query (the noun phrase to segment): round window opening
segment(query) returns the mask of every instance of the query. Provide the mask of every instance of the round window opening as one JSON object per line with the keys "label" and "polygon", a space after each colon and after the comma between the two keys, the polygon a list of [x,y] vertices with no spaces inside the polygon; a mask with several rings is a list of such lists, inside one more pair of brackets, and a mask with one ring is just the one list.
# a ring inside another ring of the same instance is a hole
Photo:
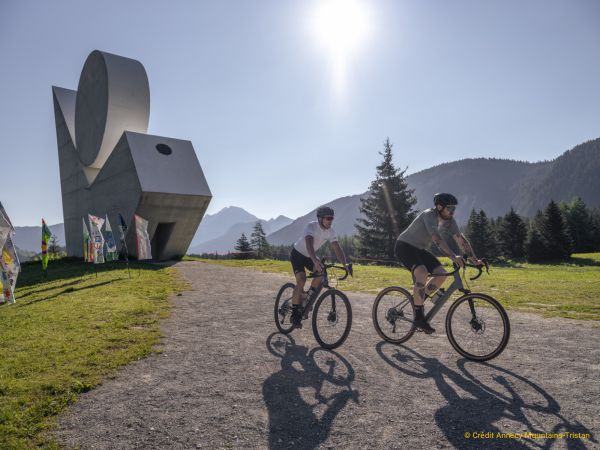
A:
{"label": "round window opening", "polygon": [[172,150],[168,145],[160,143],[156,145],[156,148],[158,152],[164,155],[170,155],[172,152]]}

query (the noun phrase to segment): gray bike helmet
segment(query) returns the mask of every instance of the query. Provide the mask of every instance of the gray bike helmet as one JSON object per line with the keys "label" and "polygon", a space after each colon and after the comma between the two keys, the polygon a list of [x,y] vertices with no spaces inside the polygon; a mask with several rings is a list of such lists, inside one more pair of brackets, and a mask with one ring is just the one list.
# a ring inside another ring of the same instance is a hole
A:
{"label": "gray bike helmet", "polygon": [[334,210],[331,208],[327,206],[322,206],[317,209],[317,217],[320,218],[328,216],[334,216]]}
{"label": "gray bike helmet", "polygon": [[434,204],[434,205],[438,205],[439,204],[445,207],[445,206],[450,205],[457,205],[458,201],[454,195],[447,193],[436,193],[433,198]]}

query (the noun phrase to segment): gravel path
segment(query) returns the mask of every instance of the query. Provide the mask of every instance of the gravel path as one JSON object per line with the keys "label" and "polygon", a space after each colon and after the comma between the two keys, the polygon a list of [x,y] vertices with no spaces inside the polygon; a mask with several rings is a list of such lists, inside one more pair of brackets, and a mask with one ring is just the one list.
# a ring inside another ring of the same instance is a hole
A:
{"label": "gravel path", "polygon": [[[117,376],[85,395],[59,420],[58,438],[64,445],[86,449],[217,448],[390,448],[407,449],[464,448],[600,448],[600,329],[596,323],[557,319],[543,319],[533,314],[511,313],[512,337],[504,353],[487,365],[465,361],[451,347],[443,331],[443,315],[434,318],[435,335],[416,334],[404,347],[383,343],[373,329],[371,318],[372,295],[348,293],[353,308],[354,322],[348,341],[334,353],[319,349],[308,325],[288,337],[276,333],[273,317],[273,300],[279,286],[292,276],[265,274],[246,269],[228,268],[196,262],[181,262],[175,266],[193,289],[174,299],[173,316],[164,323],[164,352],[126,366]],[[560,438],[526,437],[519,439],[495,437],[497,433],[589,433],[591,438],[564,437]],[[494,439],[473,435],[465,439],[465,433],[494,433]]]}

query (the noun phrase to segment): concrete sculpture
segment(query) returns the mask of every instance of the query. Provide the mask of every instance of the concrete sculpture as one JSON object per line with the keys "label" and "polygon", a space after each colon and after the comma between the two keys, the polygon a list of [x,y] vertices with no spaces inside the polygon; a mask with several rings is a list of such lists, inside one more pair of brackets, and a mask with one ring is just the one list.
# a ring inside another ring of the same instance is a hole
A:
{"label": "concrete sculpture", "polygon": [[135,60],[95,50],[88,57],[82,70],[77,91],[52,86],[53,92],[67,255],[83,257],[81,218],[91,214],[103,217],[107,214],[111,222],[118,223],[118,213],[122,214],[128,224],[126,241],[132,257],[136,257],[134,213],[149,220],[148,231],[151,239],[153,258],[160,260],[178,258],[185,254],[207,208],[212,196],[192,144],[188,141],[146,134],[148,125],[150,100],[148,79],[143,65]]}

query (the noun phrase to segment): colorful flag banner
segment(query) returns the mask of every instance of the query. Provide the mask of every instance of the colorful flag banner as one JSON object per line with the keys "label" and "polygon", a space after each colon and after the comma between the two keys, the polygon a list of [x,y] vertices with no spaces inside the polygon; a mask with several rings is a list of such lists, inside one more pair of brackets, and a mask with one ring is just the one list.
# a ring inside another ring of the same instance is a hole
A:
{"label": "colorful flag banner", "polygon": [[42,261],[42,267],[44,271],[47,270],[48,262],[48,255],[47,250],[48,246],[48,242],[52,234],[46,224],[43,218],[42,221],[42,241],[41,245]]}
{"label": "colorful flag banner", "polygon": [[0,275],[2,282],[2,290],[3,294],[0,298],[0,303],[7,302],[11,304],[15,304],[14,292],[18,275],[20,271],[20,263],[10,235],[5,242],[5,244],[0,254]]}
{"label": "colorful flag banner", "polygon": [[93,262],[92,256],[93,258],[92,243],[91,238],[84,218],[82,218],[83,232],[83,254],[84,262]]}
{"label": "colorful flag banner", "polygon": [[147,229],[148,225],[148,221],[137,215],[134,215],[135,221],[136,234],[137,250],[138,260],[152,259],[151,249],[151,245]]}
{"label": "colorful flag banner", "polygon": [[7,214],[0,202],[0,250],[3,248],[5,243],[9,236],[14,233],[14,229]]}
{"label": "colorful flag banner", "polygon": [[128,228],[124,219],[122,215],[120,214],[119,213],[119,217],[120,225],[119,223],[120,239],[123,249],[126,262],[127,260],[128,262],[128,251],[126,241],[126,236],[127,230]]}
{"label": "colorful flag banner", "polygon": [[107,215],[106,216],[105,228],[106,242],[106,253],[105,255],[106,261],[114,261],[118,260],[118,255],[116,243],[113,234]]}
{"label": "colorful flag banner", "polygon": [[93,260],[94,264],[100,264],[105,262],[104,255],[104,238],[101,232],[101,229],[104,223],[104,219],[98,217],[93,215],[88,214],[90,225],[90,230],[91,240],[93,244]]}

